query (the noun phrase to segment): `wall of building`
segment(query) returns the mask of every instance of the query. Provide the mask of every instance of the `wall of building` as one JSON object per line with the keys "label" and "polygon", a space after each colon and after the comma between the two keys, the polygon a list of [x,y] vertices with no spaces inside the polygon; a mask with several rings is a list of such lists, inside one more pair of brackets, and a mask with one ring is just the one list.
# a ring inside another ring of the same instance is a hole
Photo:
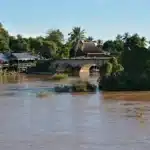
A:
{"label": "wall of building", "polygon": [[68,64],[69,64],[73,66],[78,66],[78,65],[82,67],[83,66],[86,64],[91,64],[100,66],[107,62],[110,58],[111,57],[104,58],[106,57],[102,58],[97,59],[99,58],[93,59],[95,58],[91,59],[63,59],[54,61],[53,63],[54,67],[56,65],[62,66],[62,67]]}

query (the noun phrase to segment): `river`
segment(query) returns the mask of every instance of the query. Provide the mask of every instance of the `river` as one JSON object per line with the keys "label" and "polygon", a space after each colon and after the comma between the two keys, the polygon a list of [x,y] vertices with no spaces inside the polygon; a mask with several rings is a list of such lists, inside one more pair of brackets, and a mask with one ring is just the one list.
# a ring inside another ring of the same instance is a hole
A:
{"label": "river", "polygon": [[[40,77],[35,78],[31,77],[24,77],[23,80],[18,80],[18,82],[8,82],[4,84],[0,84],[1,91],[0,92],[0,149],[3,150],[51,150],[105,150],[149,150],[150,146],[150,101],[133,101],[119,100],[111,99],[110,95],[108,100],[104,98],[104,93],[101,92],[96,94],[83,94],[85,95],[78,94],[74,95],[68,94],[57,94],[49,93],[48,97],[38,98],[35,93],[43,88],[50,87],[57,83],[47,81]],[[30,88],[30,90],[25,90],[22,88]],[[94,78],[92,80],[94,83]]]}

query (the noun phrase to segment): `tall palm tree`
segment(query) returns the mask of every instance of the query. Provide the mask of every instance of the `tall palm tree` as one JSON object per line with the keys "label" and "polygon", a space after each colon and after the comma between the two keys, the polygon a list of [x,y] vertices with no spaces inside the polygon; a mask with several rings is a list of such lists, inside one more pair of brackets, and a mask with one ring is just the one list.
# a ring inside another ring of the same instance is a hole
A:
{"label": "tall palm tree", "polygon": [[69,37],[69,41],[70,41],[74,50],[74,57],[76,57],[77,50],[78,50],[80,45],[80,41],[85,39],[85,30],[82,30],[81,27],[75,27],[71,30],[73,31],[67,35],[71,36]]}
{"label": "tall palm tree", "polygon": [[102,47],[103,43],[103,41],[99,39],[97,41],[97,47],[100,48]]}

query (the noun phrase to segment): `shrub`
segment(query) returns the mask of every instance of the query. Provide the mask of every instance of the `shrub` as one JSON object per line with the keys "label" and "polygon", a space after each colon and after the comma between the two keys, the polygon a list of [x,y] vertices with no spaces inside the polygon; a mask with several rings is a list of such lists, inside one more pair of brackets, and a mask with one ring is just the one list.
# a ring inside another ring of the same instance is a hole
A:
{"label": "shrub", "polygon": [[76,81],[76,82],[70,85],[58,86],[57,85],[54,89],[55,92],[60,92],[58,93],[65,92],[96,92],[97,86],[86,81],[82,82],[84,81]]}
{"label": "shrub", "polygon": [[97,86],[93,84],[89,83],[91,82],[85,81],[80,81],[80,80],[72,84],[72,91],[75,92],[96,92]]}
{"label": "shrub", "polygon": [[54,80],[60,80],[68,78],[68,75],[66,74],[55,74],[49,79]]}
{"label": "shrub", "polygon": [[103,76],[101,79],[99,83],[99,87],[101,90],[112,91],[129,91],[146,90],[150,90],[150,79],[149,77],[145,75],[137,76],[132,76],[122,72],[123,73],[110,74],[112,75],[107,76]]}

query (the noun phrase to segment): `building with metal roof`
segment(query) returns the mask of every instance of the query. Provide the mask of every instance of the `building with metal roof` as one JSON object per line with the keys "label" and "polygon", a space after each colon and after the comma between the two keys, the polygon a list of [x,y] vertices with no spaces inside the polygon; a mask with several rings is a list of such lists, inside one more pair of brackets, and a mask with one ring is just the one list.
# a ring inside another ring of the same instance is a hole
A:
{"label": "building with metal roof", "polygon": [[0,61],[3,62],[9,62],[9,60],[7,56],[5,54],[1,53],[0,54]]}
{"label": "building with metal roof", "polygon": [[40,58],[37,56],[32,55],[29,53],[12,53],[12,55],[16,57],[17,60],[22,61],[28,61],[33,60],[37,60]]}

